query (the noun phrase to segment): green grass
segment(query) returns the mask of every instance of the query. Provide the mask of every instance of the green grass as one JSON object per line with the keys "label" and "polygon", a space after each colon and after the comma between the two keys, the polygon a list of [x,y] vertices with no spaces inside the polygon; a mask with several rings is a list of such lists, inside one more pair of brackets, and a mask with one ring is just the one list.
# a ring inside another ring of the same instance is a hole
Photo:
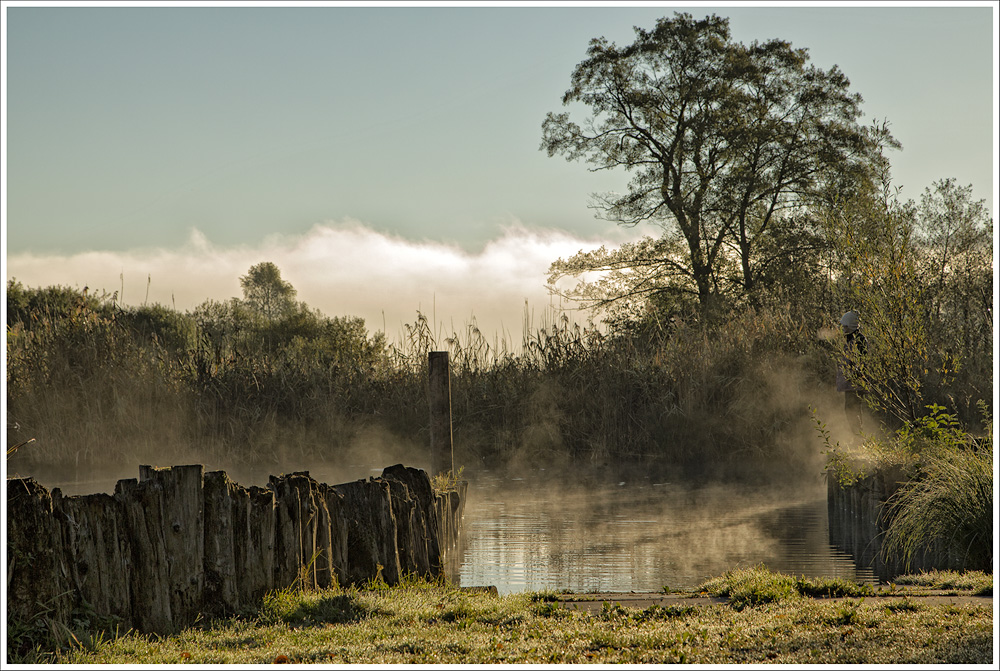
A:
{"label": "green grass", "polygon": [[730,604],[682,605],[636,609],[608,603],[594,614],[564,608],[552,592],[510,594],[498,597],[454,588],[446,584],[410,581],[400,587],[299,592],[286,591],[270,596],[256,615],[206,622],[171,636],[78,634],[56,649],[30,652],[15,662],[141,664],[192,663],[202,664],[305,663],[397,664],[416,663],[508,664],[513,663],[881,663],[986,663],[992,661],[992,607],[974,604],[949,606],[919,605],[916,599],[809,599],[806,593],[848,591],[846,583],[805,581],[758,568],[732,572],[705,584],[716,593],[730,595]]}
{"label": "green grass", "polygon": [[943,590],[954,594],[969,593],[978,596],[988,596],[993,594],[993,585],[992,574],[979,571],[960,572],[956,571],[930,571],[898,577],[895,581],[896,584],[901,585],[923,587],[935,590]]}
{"label": "green grass", "polygon": [[727,597],[731,606],[737,610],[769,603],[805,597],[861,597],[875,595],[875,590],[871,585],[853,582],[835,578],[814,579],[800,578],[773,572],[759,565],[753,568],[737,569],[728,572],[722,576],[707,581],[701,586],[701,590],[716,596]]}

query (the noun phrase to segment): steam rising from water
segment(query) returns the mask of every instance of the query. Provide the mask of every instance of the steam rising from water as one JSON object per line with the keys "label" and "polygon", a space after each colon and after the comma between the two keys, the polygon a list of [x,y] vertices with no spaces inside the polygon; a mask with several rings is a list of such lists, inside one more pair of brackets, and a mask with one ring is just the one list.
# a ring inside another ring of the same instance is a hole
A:
{"label": "steam rising from water", "polygon": [[465,519],[466,538],[457,556],[451,557],[450,573],[463,584],[496,585],[501,593],[541,589],[577,591],[658,591],[663,587],[693,589],[706,579],[736,568],[765,563],[769,568],[791,574],[873,580],[871,573],[858,571],[850,557],[830,547],[826,511],[825,486],[818,474],[776,486],[714,485],[693,486],[673,478],[662,481],[640,478],[620,485],[593,483],[586,487],[561,486],[561,479],[536,477],[517,482],[482,479],[470,490]]}
{"label": "steam rising from water", "polygon": [[370,332],[384,330],[391,341],[399,337],[404,323],[413,323],[418,309],[434,322],[435,335],[444,338],[474,320],[488,340],[495,334],[519,342],[526,302],[537,320],[553,302],[545,287],[546,271],[554,260],[605,244],[617,244],[620,240],[585,240],[560,231],[531,229],[516,221],[504,227],[501,235],[474,253],[453,244],[428,240],[414,241],[376,231],[358,220],[321,223],[302,235],[273,235],[256,245],[224,247],[213,244],[203,233],[193,228],[186,244],[176,249],[90,251],[67,255],[13,254],[7,258],[7,279],[14,278],[30,287],[58,285],[118,293],[126,306],[158,303],[184,312],[209,299],[224,300],[242,295],[238,280],[253,265],[265,260],[278,264],[284,278],[298,290],[298,299],[330,316],[362,316]]}

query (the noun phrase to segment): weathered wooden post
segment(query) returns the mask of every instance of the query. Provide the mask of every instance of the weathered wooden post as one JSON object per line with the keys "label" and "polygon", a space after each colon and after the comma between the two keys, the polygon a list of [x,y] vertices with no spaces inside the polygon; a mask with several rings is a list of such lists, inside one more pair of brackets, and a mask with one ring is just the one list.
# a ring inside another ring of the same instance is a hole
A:
{"label": "weathered wooden post", "polygon": [[430,417],[431,469],[430,478],[450,470],[454,473],[451,410],[450,380],[449,367],[449,355],[447,351],[430,351],[429,356],[429,395]]}

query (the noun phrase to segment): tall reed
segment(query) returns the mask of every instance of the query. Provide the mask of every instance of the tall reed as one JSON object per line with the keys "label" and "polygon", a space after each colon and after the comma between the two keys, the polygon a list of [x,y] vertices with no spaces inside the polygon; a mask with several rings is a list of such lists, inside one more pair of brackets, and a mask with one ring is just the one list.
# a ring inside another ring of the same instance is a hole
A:
{"label": "tall reed", "polygon": [[776,465],[813,476],[820,471],[807,408],[817,395],[832,394],[828,356],[801,319],[782,307],[736,312],[721,328],[675,318],[656,330],[604,329],[572,322],[567,313],[547,312],[541,325],[525,322],[520,346],[502,337],[487,338],[473,322],[442,340],[420,313],[398,342],[388,343],[381,333],[369,334],[360,319],[327,317],[305,308],[278,321],[257,319],[238,302],[211,303],[184,315],[160,306],[129,308],[71,291],[31,290],[8,286],[8,299],[17,309],[8,312],[8,422],[11,444],[37,439],[12,457],[11,465],[91,464],[196,459],[220,466],[230,463],[283,470],[308,468],[318,462],[426,461],[428,449],[427,352],[440,348],[450,351],[456,463],[470,468],[537,468],[630,465],[640,468],[682,469],[690,474],[732,471],[748,477],[777,472]]}
{"label": "tall reed", "polygon": [[906,571],[922,554],[941,553],[953,568],[968,570],[991,570],[993,539],[993,459],[990,445],[979,449],[947,447],[927,456],[918,476],[905,483],[890,500],[889,515],[890,523],[883,546],[884,553],[901,557]]}

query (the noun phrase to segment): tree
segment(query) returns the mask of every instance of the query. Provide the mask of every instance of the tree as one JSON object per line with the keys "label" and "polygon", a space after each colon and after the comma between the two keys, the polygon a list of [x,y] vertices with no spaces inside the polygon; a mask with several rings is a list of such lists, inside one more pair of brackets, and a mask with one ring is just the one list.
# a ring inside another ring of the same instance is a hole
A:
{"label": "tree", "polygon": [[[637,27],[635,43],[621,48],[601,37],[591,40],[587,58],[575,68],[562,104],[583,103],[594,113],[582,126],[570,120],[570,113],[549,113],[543,124],[542,148],[550,155],[561,154],[568,160],[586,159],[597,170],[623,168],[634,175],[625,194],[598,195],[597,203],[604,216],[624,226],[650,221],[661,228],[662,240],[644,243],[634,265],[644,268],[643,275],[670,277],[669,287],[694,293],[703,311],[719,293],[732,288],[753,298],[761,278],[802,241],[791,229],[804,227],[810,219],[800,215],[809,204],[841,188],[844,175],[869,176],[868,168],[885,145],[897,146],[890,136],[878,145],[858,122],[862,97],[849,91],[849,79],[835,66],[825,71],[809,64],[807,51],[776,39],[747,46],[731,41],[728,20],[714,15],[700,21],[678,12],[673,19],[661,18],[650,32]],[[604,269],[605,257],[577,258],[575,264],[553,265],[554,276]],[[646,280],[632,288],[646,294],[661,292],[664,283]],[[628,267],[627,251],[613,261]]]}
{"label": "tree", "polygon": [[936,319],[960,318],[963,323],[970,321],[969,311],[981,311],[980,320],[989,323],[992,311],[992,221],[984,200],[972,201],[972,186],[958,187],[953,178],[936,182],[922,194],[918,212],[917,239],[923,258],[926,283],[931,291],[932,300],[931,311]]}
{"label": "tree", "polygon": [[247,275],[240,278],[240,283],[243,290],[245,300],[252,310],[268,321],[272,321],[295,311],[297,307],[295,301],[296,291],[289,282],[282,280],[279,268],[273,262],[262,262],[250,268]]}
{"label": "tree", "polygon": [[[917,259],[913,237],[915,213],[912,203],[902,203],[891,197],[891,190],[887,183],[881,193],[847,199],[827,213],[828,234],[838,260],[833,269],[841,312],[851,308],[859,313],[866,340],[865,352],[853,356],[855,367],[846,371],[856,387],[864,391],[867,404],[902,424],[910,423],[923,414],[927,371],[936,366],[935,356],[929,345],[924,295],[917,277]],[[848,356],[844,349],[839,349],[838,358]]]}
{"label": "tree", "polygon": [[944,363],[934,381],[940,384],[939,401],[947,397],[966,421],[975,413],[976,401],[991,396],[993,372],[993,287],[995,271],[993,264],[993,221],[983,200],[973,200],[971,186],[959,187],[952,178],[936,182],[921,195],[914,234],[918,263],[918,279],[924,290],[929,334],[933,346]]}

